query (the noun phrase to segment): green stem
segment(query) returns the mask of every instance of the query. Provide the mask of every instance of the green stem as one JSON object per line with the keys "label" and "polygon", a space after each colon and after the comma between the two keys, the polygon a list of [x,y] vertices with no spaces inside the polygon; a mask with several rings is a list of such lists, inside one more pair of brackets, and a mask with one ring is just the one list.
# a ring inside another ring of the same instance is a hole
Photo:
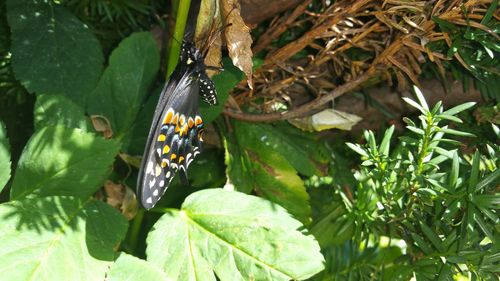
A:
{"label": "green stem", "polygon": [[186,24],[189,11],[190,4],[191,0],[180,0],[178,5],[175,27],[173,35],[173,39],[171,42],[170,47],[168,51],[167,62],[167,72],[166,79],[170,76],[174,70],[177,64],[180,53],[181,43],[183,39],[183,36]]}
{"label": "green stem", "polygon": [[137,246],[139,233],[141,229],[142,223],[144,216],[144,211],[143,209],[139,209],[135,217],[132,222],[132,224],[130,230],[130,234],[128,238],[128,243],[127,243],[131,250],[135,252],[137,250],[136,248]]}

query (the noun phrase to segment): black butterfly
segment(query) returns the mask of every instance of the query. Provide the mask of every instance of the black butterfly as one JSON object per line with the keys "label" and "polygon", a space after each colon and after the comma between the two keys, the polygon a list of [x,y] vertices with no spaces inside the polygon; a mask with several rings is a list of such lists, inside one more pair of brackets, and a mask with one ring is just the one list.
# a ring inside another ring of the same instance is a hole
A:
{"label": "black butterfly", "polygon": [[157,203],[168,187],[175,174],[179,170],[183,179],[187,179],[187,171],[188,167],[195,157],[200,153],[203,140],[203,121],[198,111],[199,97],[212,106],[216,104],[216,91],[212,80],[207,76],[204,61],[204,57],[191,41],[183,40],[179,63],[163,88],[152,122],[139,173],[137,186],[141,202],[145,209],[151,209]]}

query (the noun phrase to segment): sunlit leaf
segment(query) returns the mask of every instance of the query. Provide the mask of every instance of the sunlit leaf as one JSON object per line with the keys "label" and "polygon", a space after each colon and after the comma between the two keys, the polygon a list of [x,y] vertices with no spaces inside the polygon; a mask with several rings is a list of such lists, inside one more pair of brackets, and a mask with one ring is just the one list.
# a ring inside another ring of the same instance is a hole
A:
{"label": "sunlit leaf", "polygon": [[147,239],[147,248],[146,252],[148,261],[163,269],[169,278],[176,280],[216,280],[215,275],[220,280],[302,280],[310,277],[323,269],[323,258],[319,251],[319,246],[313,237],[300,231],[301,223],[291,217],[282,207],[260,198],[237,192],[218,189],[208,189],[191,194],[183,204],[181,210],[171,210],[164,214],[154,226]]}
{"label": "sunlit leaf", "polygon": [[10,178],[11,174],[11,163],[10,148],[9,139],[7,138],[7,134],[5,125],[0,121],[0,193],[4,187],[7,183]]}
{"label": "sunlit leaf", "polygon": [[152,82],[156,77],[159,67],[159,52],[151,33],[147,32],[140,32],[131,35],[122,41],[118,47],[114,50],[110,57],[108,66],[101,77],[97,86],[88,98],[88,110],[90,115],[103,115],[108,119],[115,137],[121,139],[127,130],[131,128],[145,99]]}
{"label": "sunlit leaf", "polygon": [[89,28],[60,5],[50,1],[8,0],[7,5],[7,16],[12,34],[11,38],[12,66],[17,79],[31,92],[51,94],[62,94],[77,102],[82,103],[95,86],[102,71],[103,65],[103,56],[100,44]]}
{"label": "sunlit leaf", "polygon": [[111,207],[101,202],[90,199],[83,200],[71,197],[44,197],[44,198],[16,200],[0,205],[0,218],[2,222],[0,229],[0,235],[2,242],[0,246],[0,271],[4,273],[1,279],[6,281],[33,280],[45,281],[86,280],[104,280],[108,267],[116,257],[113,249],[125,236],[127,225],[125,218]]}
{"label": "sunlit leaf", "polygon": [[11,189],[11,199],[18,199],[28,196],[39,197],[53,195],[69,195],[82,198],[86,198],[95,192],[103,182],[109,172],[115,156],[118,152],[119,146],[116,141],[103,139],[90,133],[86,133],[78,129],[71,129],[58,126],[54,127],[45,127],[36,132],[29,141],[20,158]]}
{"label": "sunlit leaf", "polygon": [[161,270],[150,263],[146,261],[133,256],[129,255],[125,253],[121,253],[119,257],[111,267],[110,271],[107,273],[106,280],[109,281],[137,280],[146,281],[167,281],[172,279],[167,278],[166,274]]}

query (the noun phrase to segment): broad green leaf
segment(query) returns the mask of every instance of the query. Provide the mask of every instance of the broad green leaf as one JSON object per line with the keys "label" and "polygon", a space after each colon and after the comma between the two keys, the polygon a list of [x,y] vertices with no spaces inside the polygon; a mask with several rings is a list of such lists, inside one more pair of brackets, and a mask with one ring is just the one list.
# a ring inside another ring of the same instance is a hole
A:
{"label": "broad green leaf", "polygon": [[151,96],[147,100],[143,106],[138,113],[136,119],[130,129],[126,130],[125,134],[122,140],[122,151],[132,155],[142,155],[144,151],[149,132],[153,119],[154,112],[159,99],[159,95],[162,88],[155,90]]}
{"label": "broad green leaf", "polygon": [[30,92],[54,94],[62,94],[77,102],[84,102],[86,97],[96,85],[103,68],[103,55],[99,42],[88,27],[80,21],[63,7],[51,1],[7,0],[7,16],[11,31],[11,38],[12,66],[16,77]]}
{"label": "broad green leaf", "polygon": [[166,281],[171,279],[167,278],[165,273],[156,267],[152,264],[146,261],[127,254],[122,252],[119,257],[116,261],[112,266],[106,277],[106,281],[123,281],[127,280],[134,281],[132,280],[149,281]]}
{"label": "broad green leaf", "polygon": [[54,195],[67,195],[85,198],[93,194],[99,187],[107,175],[119,149],[118,143],[113,140],[106,140],[93,134],[84,132],[78,129],[71,129],[58,126],[43,128],[35,133],[29,141],[21,156],[13,182],[11,192],[11,199],[18,199],[28,196],[38,197]]}
{"label": "broad green leaf", "polygon": [[311,134],[304,133],[289,125],[283,126],[275,126],[264,124],[256,124],[245,122],[234,122],[235,131],[239,141],[243,146],[252,150],[257,151],[267,150],[283,156],[299,173],[307,176],[320,175],[325,175],[325,162],[320,155],[317,155],[317,151],[321,150],[322,144],[312,138]]}
{"label": "broad green leaf", "polygon": [[191,194],[183,204],[181,210],[171,210],[164,214],[154,226],[147,239],[147,259],[165,271],[168,277],[177,280],[216,280],[216,275],[219,280],[301,280],[309,278],[323,269],[324,259],[319,251],[319,246],[313,237],[302,232],[303,226],[300,222],[292,218],[282,207],[260,198],[237,192],[218,189],[208,189]]}
{"label": "broad green leaf", "polygon": [[49,125],[61,125],[67,128],[79,128],[87,132],[91,127],[88,120],[85,116],[84,108],[64,96],[58,95],[39,94],[37,97],[34,109],[34,116],[35,128],[36,130]]}
{"label": "broad green leaf", "polygon": [[7,183],[10,178],[11,174],[11,167],[10,148],[9,141],[7,137],[7,133],[4,125],[0,120],[0,193],[4,187]]}
{"label": "broad green leaf", "polygon": [[108,66],[101,77],[97,86],[88,98],[88,110],[91,115],[103,115],[109,120],[112,129],[116,138],[122,138],[126,131],[131,128],[144,101],[150,86],[157,74],[159,67],[159,52],[156,44],[150,32],[140,32],[131,35],[122,41],[116,49],[112,52]]}
{"label": "broad green leaf", "polygon": [[107,204],[91,199],[83,200],[72,197],[56,197],[17,200],[6,203],[0,205],[0,219],[2,223],[0,230],[0,269],[2,281],[38,280],[36,281],[80,280],[99,281],[104,280],[105,274],[115,257],[114,247],[124,238],[128,224],[123,216]]}
{"label": "broad green leaf", "polygon": [[[237,149],[240,152],[225,157],[234,158],[229,163],[237,166],[228,167],[229,174],[228,175],[234,185],[236,190],[247,192],[254,190],[257,194],[261,195],[275,203],[279,204],[303,222],[308,222],[311,212],[308,195],[302,180],[297,174],[297,167],[292,166],[288,158],[283,154],[286,149],[278,148],[280,144],[274,135],[262,130],[272,130],[273,128],[239,122],[235,122],[233,126],[237,148],[228,147],[233,151]],[[293,159],[299,167],[300,166],[299,159]],[[307,162],[307,159],[303,159],[302,162]],[[292,153],[291,150],[286,153]]]}

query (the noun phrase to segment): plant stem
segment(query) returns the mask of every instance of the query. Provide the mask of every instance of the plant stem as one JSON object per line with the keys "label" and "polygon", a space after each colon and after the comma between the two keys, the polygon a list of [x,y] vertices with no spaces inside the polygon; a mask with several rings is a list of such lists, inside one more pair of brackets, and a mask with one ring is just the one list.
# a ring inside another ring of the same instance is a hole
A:
{"label": "plant stem", "polygon": [[178,2],[179,7],[178,5],[175,27],[173,35],[173,39],[171,42],[167,57],[167,72],[166,79],[170,76],[174,70],[177,64],[184,32],[186,24],[189,11],[190,4],[191,0],[182,0]]}
{"label": "plant stem", "polygon": [[132,222],[132,224],[130,230],[130,234],[128,240],[128,246],[135,252],[136,250],[138,239],[139,234],[144,216],[144,211],[143,209],[139,209],[135,217]]}

